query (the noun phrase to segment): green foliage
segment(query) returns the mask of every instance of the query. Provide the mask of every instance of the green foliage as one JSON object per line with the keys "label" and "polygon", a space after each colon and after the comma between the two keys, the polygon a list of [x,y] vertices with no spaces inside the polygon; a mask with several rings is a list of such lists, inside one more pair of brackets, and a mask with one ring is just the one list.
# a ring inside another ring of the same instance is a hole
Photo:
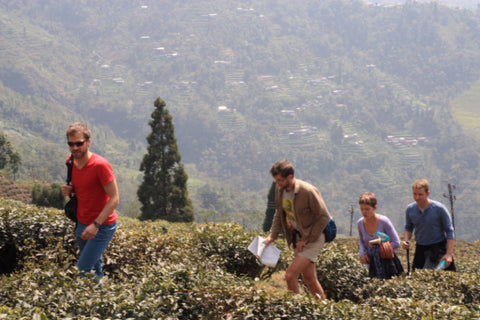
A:
{"label": "green foliage", "polygon": [[21,162],[21,157],[19,153],[15,151],[13,146],[6,134],[0,132],[0,170],[6,169],[15,175],[17,173],[22,161]]}
{"label": "green foliage", "polygon": [[54,183],[49,186],[39,185],[35,185],[32,190],[32,203],[38,206],[53,207],[53,208],[62,209],[65,205],[65,199],[61,191],[61,185],[57,184],[58,183]]}
{"label": "green foliage", "polygon": [[213,222],[220,223],[224,223],[235,222],[242,225],[246,230],[254,230],[259,228],[262,220],[263,214],[260,210],[256,208],[265,203],[264,193],[253,193],[247,190],[240,190],[238,184],[235,183],[236,178],[232,178],[230,182],[222,182],[216,181],[213,183],[211,178],[203,177],[194,182],[196,186],[189,187],[189,193],[192,189],[193,201],[195,204],[195,221],[199,223]]}
{"label": "green foliage", "polygon": [[166,103],[158,97],[154,103],[155,109],[152,114],[152,118],[149,123],[153,131],[147,136],[148,150],[141,163],[140,170],[144,172],[144,178],[137,192],[138,198],[142,205],[140,219],[144,220],[151,219],[149,220],[162,219],[174,222],[188,222],[193,221],[193,210],[190,199],[188,198],[187,183],[188,177],[184,170],[183,166],[180,162],[181,157],[177,147],[172,118],[166,108]]}
{"label": "green foliage", "polygon": [[[192,233],[193,243],[202,254],[223,267],[226,271],[240,276],[245,275],[252,277],[259,276],[264,268],[260,265],[255,257],[246,249],[255,236],[251,233],[245,233],[240,225],[231,224],[206,224],[201,226]],[[280,266],[284,266],[286,262],[282,259],[279,263]]]}
{"label": "green foliage", "polygon": [[[40,208],[0,199],[1,215],[7,215],[8,223],[22,254],[19,267],[16,272],[0,278],[0,318],[31,319],[55,319],[60,318],[93,319],[292,319],[471,319],[480,317],[480,297],[478,263],[478,244],[463,244],[456,255],[457,266],[462,272],[455,273],[421,270],[389,280],[369,279],[364,266],[359,263],[357,238],[339,239],[326,245],[319,258],[316,270],[329,300],[318,302],[305,292],[294,296],[285,290],[272,290],[262,284],[262,275],[284,271],[293,255],[282,239],[275,243],[281,250],[281,260],[277,268],[266,271],[246,249],[254,234],[243,231],[240,226],[233,224],[213,224],[171,223],[161,220],[151,222],[121,217],[118,229],[104,256],[104,267],[108,276],[98,285],[90,278],[77,277],[75,250],[69,244],[73,237],[72,226],[60,210]],[[281,287],[286,287],[282,280]]]}
{"label": "green foliage", "polygon": [[[191,193],[197,219],[205,211],[241,224],[246,214],[265,211],[263,197],[270,185],[266,166],[286,156],[298,169],[298,176],[315,184],[323,194],[327,204],[341,227],[348,223],[347,208],[365,190],[374,191],[381,200],[383,213],[394,215],[397,229],[403,227],[402,208],[410,201],[409,186],[415,178],[428,177],[433,187],[432,196],[442,198],[444,179],[457,184],[457,211],[465,216],[457,225],[457,236],[472,241],[478,237],[478,214],[480,186],[475,179],[480,164],[477,138],[471,140],[461,126],[471,127],[477,116],[475,95],[449,104],[479,80],[480,51],[478,11],[448,8],[433,2],[408,1],[396,6],[367,6],[364,1],[306,0],[255,1],[251,6],[241,6],[228,1],[170,1],[144,6],[125,0],[86,1],[64,0],[45,0],[19,4],[13,1],[0,2],[2,28],[1,47],[5,49],[0,66],[0,102],[1,130],[7,133],[23,160],[17,174],[23,179],[40,179],[51,182],[64,180],[64,128],[74,120],[89,123],[94,134],[93,151],[106,157],[115,168],[121,195],[119,212],[131,209],[130,204],[137,200],[138,168],[145,150],[144,137],[148,134],[151,99],[161,92],[175,118],[178,145],[184,162],[190,177],[214,185],[218,195],[224,187],[232,190],[215,208],[203,207],[201,197]],[[427,137],[428,143],[414,147],[388,144],[385,140],[390,135],[407,139]],[[260,227],[263,220],[254,215],[251,227]],[[459,115],[452,111],[460,101],[464,111]],[[293,110],[292,116],[284,116],[281,110]],[[219,111],[218,106],[225,105],[229,110]],[[451,115],[460,116],[460,125]]]}
{"label": "green foliage", "polygon": [[268,193],[267,200],[268,198],[267,204],[267,208],[265,212],[265,216],[263,224],[263,231],[265,232],[269,231],[272,225],[273,220],[276,209],[275,206],[275,191],[276,185],[275,181],[273,181]]}
{"label": "green foliage", "polygon": [[28,206],[15,201],[6,201],[0,199],[0,211],[5,220],[0,226],[0,232],[2,235],[7,234],[12,234],[14,243],[18,250],[16,268],[20,273],[23,270],[34,270],[41,265],[45,265],[58,271],[65,271],[71,276],[76,273],[70,269],[76,264],[76,260],[73,254],[76,249],[72,224],[63,217],[63,212],[55,209],[44,208],[40,209],[34,206]]}
{"label": "green foliage", "polygon": [[358,294],[356,290],[362,287],[369,282],[368,273],[364,265],[361,264],[358,257],[358,253],[343,245],[338,245],[335,241],[331,243],[326,244],[320,255],[317,267],[318,277],[324,289],[328,299],[332,299],[336,301],[347,299],[355,302],[359,302]]}

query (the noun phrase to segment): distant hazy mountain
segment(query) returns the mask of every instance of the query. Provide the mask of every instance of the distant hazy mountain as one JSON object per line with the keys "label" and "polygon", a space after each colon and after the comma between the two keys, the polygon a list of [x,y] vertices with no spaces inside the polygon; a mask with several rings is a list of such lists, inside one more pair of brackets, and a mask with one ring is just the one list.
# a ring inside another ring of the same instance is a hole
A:
{"label": "distant hazy mountain", "polygon": [[[477,10],[480,3],[478,0],[438,0],[434,1],[430,0],[413,0],[415,1],[421,3],[429,3],[434,2],[447,6],[454,8],[463,8],[473,10]],[[412,0],[383,0],[369,1],[365,0],[366,3],[373,5],[402,5],[409,1],[411,2]]]}

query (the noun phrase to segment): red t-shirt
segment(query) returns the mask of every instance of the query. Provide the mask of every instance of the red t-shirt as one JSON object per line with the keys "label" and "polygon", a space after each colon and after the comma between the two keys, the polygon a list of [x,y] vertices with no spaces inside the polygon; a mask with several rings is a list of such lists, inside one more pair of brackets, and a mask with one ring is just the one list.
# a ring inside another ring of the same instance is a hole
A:
{"label": "red t-shirt", "polygon": [[[78,201],[77,210],[77,220],[83,224],[89,225],[96,219],[110,198],[103,187],[114,180],[113,169],[106,159],[96,154],[92,153],[91,157],[83,167],[79,170],[75,165],[75,159],[72,171],[72,183]],[[103,223],[106,225],[111,224],[117,221],[117,215],[115,209]]]}

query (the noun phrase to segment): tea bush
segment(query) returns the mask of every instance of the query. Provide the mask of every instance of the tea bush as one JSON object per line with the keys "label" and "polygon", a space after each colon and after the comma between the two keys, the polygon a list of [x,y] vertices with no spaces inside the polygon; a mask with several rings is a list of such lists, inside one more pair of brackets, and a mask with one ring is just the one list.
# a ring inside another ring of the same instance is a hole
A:
{"label": "tea bush", "polygon": [[[285,290],[262,287],[264,277],[274,274],[268,281],[277,281],[278,271],[284,271],[292,258],[292,253],[281,238],[274,244],[281,249],[281,260],[275,269],[265,269],[247,249],[256,233],[246,232],[240,226],[233,224],[177,224],[160,221],[145,222],[123,217],[119,219],[118,229],[104,257],[104,268],[108,276],[97,285],[91,278],[77,278],[76,256],[73,238],[73,224],[65,218],[61,210],[37,207],[0,199],[0,211],[8,221],[9,227],[22,254],[19,266],[15,272],[0,278],[0,319],[324,319],[465,319],[480,318],[480,298],[478,260],[468,249],[469,257],[455,255],[459,273],[418,270],[410,275],[403,275],[390,280],[368,279],[365,267],[359,262],[356,238],[346,241],[339,239],[326,245],[319,258],[317,272],[329,300],[317,301],[306,293],[294,295]],[[278,286],[287,287],[282,281]]]}
{"label": "tea bush", "polygon": [[367,277],[368,273],[364,265],[360,262],[357,252],[352,251],[352,249],[345,245],[340,245],[334,242],[332,243],[327,243],[321,253],[318,260],[317,267],[318,278],[324,289],[328,299],[332,299],[336,301],[347,299],[356,302],[360,301],[358,289],[363,287],[369,280]]}
{"label": "tea bush", "polygon": [[409,276],[405,275],[394,278],[388,281],[377,279],[370,279],[359,291],[359,303],[371,303],[381,297],[387,297],[391,299],[411,299],[415,302],[420,300],[434,304],[446,304],[453,305],[458,304],[475,309],[480,305],[480,291],[477,284],[480,279],[478,274],[462,273],[442,272],[430,270],[418,270]]}
{"label": "tea bush", "polygon": [[[222,265],[226,271],[241,276],[243,275],[253,277],[258,276],[264,268],[252,254],[247,249],[249,245],[255,236],[253,233],[247,233],[243,231],[241,226],[231,223],[229,224],[209,224],[201,225],[192,233],[192,240],[196,249],[201,251],[203,255],[207,257],[211,261],[215,260],[217,264]],[[284,261],[279,261],[279,266],[285,266]]]}
{"label": "tea bush", "polygon": [[1,200],[0,202],[0,215],[2,220],[0,223],[0,232],[3,238],[11,234],[18,249],[19,261],[19,267],[22,268],[26,256],[36,261],[42,259],[56,260],[60,264],[71,265],[71,259],[56,259],[57,252],[56,247],[61,246],[64,250],[75,253],[74,224],[63,217],[58,209],[38,207],[11,200]]}

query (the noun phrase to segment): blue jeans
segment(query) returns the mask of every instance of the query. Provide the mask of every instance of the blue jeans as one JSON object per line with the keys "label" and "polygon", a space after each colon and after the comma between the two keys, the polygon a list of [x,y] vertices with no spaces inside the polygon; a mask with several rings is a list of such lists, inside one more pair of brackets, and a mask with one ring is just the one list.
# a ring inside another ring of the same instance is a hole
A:
{"label": "blue jeans", "polygon": [[76,238],[80,251],[80,255],[77,264],[81,276],[93,270],[94,270],[94,278],[102,278],[104,275],[102,268],[102,259],[103,253],[112,239],[117,227],[117,222],[109,225],[103,225],[99,228],[98,232],[94,238],[89,240],[84,240],[80,238],[87,225],[78,222],[76,230]]}

